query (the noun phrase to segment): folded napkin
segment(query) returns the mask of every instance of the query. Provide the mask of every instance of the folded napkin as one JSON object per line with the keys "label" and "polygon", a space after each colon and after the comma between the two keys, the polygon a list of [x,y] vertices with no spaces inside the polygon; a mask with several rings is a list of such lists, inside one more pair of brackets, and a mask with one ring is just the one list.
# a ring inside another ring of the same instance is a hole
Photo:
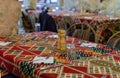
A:
{"label": "folded napkin", "polygon": [[97,44],[95,43],[83,43],[79,46],[86,47],[97,47]]}
{"label": "folded napkin", "polygon": [[58,38],[58,35],[49,35],[48,38]]}
{"label": "folded napkin", "polygon": [[111,20],[117,20],[119,18],[115,17],[110,17]]}
{"label": "folded napkin", "polygon": [[5,46],[13,42],[8,42],[0,41],[0,46]]}
{"label": "folded napkin", "polygon": [[33,60],[33,63],[45,63],[43,64],[48,63],[46,64],[54,63],[54,58],[52,57],[48,57],[50,58],[40,56],[36,56]]}
{"label": "folded napkin", "polygon": [[92,17],[83,17],[86,19],[92,19]]}

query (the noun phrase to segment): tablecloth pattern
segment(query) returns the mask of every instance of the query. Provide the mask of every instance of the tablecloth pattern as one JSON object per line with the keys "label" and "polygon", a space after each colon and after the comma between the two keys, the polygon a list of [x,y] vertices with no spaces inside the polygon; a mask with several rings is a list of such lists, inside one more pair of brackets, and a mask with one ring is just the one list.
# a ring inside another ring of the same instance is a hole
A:
{"label": "tablecloth pattern", "polygon": [[[71,15],[67,16],[63,16],[65,15],[60,16],[54,15],[54,19],[59,21],[56,22],[59,23],[62,19],[63,24],[60,25],[61,26],[62,25],[63,28],[68,28],[72,25],[76,23],[81,23],[82,24],[83,23],[87,25],[87,24],[91,26],[92,26],[96,33],[95,33],[100,40],[96,40],[95,42],[104,43],[106,43],[109,38],[113,33],[110,29],[112,29],[114,31],[118,31],[120,28],[118,27],[120,24],[120,17],[112,17],[114,18],[103,16],[96,16],[98,15],[94,16],[85,16],[87,15],[83,16],[69,16]],[[66,25],[64,25],[64,23],[65,21]],[[64,21],[63,20],[64,18]]]}
{"label": "tablecloth pattern", "polygon": [[[86,43],[90,43],[87,41],[85,41],[77,38],[67,37],[66,40],[67,44],[73,44],[74,42],[74,46],[75,48],[68,50],[71,54],[66,55],[66,54],[58,52],[55,49],[56,44],[57,46],[57,38],[52,38],[48,36],[52,35],[56,34],[55,33],[47,31],[45,32],[31,33],[22,39],[14,39],[10,40],[6,37],[0,37],[0,41],[11,41],[13,42],[9,45],[5,46],[0,46],[0,66],[6,68],[8,71],[13,73],[19,76],[21,76],[21,78],[45,78],[99,78],[103,77],[108,78],[120,78],[120,50],[115,48],[110,47],[106,45],[100,44],[97,45],[97,47],[81,47],[80,44],[84,42]],[[54,63],[55,64],[38,64],[40,63],[34,64],[33,61],[32,61],[35,56],[53,56],[55,60]]]}

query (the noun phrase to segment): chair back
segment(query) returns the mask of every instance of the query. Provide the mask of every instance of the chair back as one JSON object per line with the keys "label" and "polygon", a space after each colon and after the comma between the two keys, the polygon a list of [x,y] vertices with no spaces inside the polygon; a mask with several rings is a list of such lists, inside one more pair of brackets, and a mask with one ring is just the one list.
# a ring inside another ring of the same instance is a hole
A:
{"label": "chair back", "polygon": [[65,29],[66,30],[67,29],[65,19],[61,16],[59,16],[55,18],[55,22],[57,26],[57,30],[60,29]]}
{"label": "chair back", "polygon": [[67,29],[66,33],[69,37],[70,36],[78,38],[85,39],[83,40],[95,41],[95,31],[92,27],[92,25],[91,27],[88,23],[82,22],[84,23],[76,23],[72,25]]}
{"label": "chair back", "polygon": [[120,31],[119,31],[115,33],[108,39],[107,44],[108,45],[112,47],[115,47],[120,49]]}
{"label": "chair back", "polygon": [[34,15],[30,14],[32,15],[26,14],[23,12],[22,13],[22,23],[24,28],[26,32],[33,32],[34,31],[35,23],[35,19]]}

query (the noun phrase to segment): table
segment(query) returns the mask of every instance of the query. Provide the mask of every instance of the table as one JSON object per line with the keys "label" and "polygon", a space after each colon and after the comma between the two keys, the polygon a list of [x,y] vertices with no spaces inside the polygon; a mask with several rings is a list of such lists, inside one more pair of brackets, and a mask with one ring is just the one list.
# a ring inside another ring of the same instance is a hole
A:
{"label": "table", "polygon": [[[87,15],[82,16],[78,15],[74,16],[70,15],[67,16],[63,15],[59,16],[57,15],[55,16],[54,14],[54,19],[55,19],[58,25],[58,27],[59,27],[63,26],[61,27],[66,29],[70,27],[70,26],[75,24],[76,23],[87,24],[89,25],[95,30],[96,34],[95,34],[97,39],[98,38],[101,40],[95,39],[95,42],[104,43],[106,43],[109,38],[112,34],[115,34],[111,31],[116,31],[116,29],[120,28],[118,27],[120,23],[120,17],[114,17],[100,16],[95,15],[93,16],[89,15],[91,16]],[[58,23],[60,23],[60,26],[59,25]]]}
{"label": "table", "polygon": [[[69,59],[67,59],[67,56],[63,53],[55,52],[54,48],[57,44],[57,37],[50,37],[52,34],[52,36],[56,34],[57,33],[46,31],[44,32],[32,33],[28,34],[22,39],[23,38],[18,38],[10,39],[6,37],[0,37],[0,41],[12,41],[12,43],[6,46],[0,46],[0,66],[6,68],[8,71],[13,73],[19,76],[21,76],[21,78],[63,78],[100,78],[104,76],[107,78],[120,78],[120,73],[119,75],[120,69],[120,50],[110,47],[106,45],[101,44],[97,44],[97,47],[85,47],[80,44],[85,43],[91,43],[92,45],[92,42],[85,41],[77,38],[67,37],[66,40],[67,44],[73,44],[74,42],[74,47],[72,51],[72,55],[68,55]],[[54,59],[54,64],[38,64],[40,63],[35,64],[32,62],[33,58],[37,56],[49,56],[49,55],[53,56],[55,60]],[[67,51],[71,51],[71,49]],[[71,56],[75,56],[74,58]],[[45,69],[40,69],[43,68]]]}
{"label": "table", "polygon": [[[56,11],[55,12],[51,12],[47,13],[49,14],[53,17],[56,22],[57,27],[58,26],[57,28],[61,28],[59,27],[66,29],[70,27],[72,25],[76,23],[77,20],[77,23],[86,23],[93,27],[94,28],[96,33],[96,37],[95,42],[104,43],[106,43],[109,38],[113,33],[112,31],[117,31],[112,29],[117,29],[118,27],[118,25],[116,25],[119,21],[120,23],[120,17],[115,17],[103,16],[99,16],[93,13],[87,13],[83,15],[79,12],[65,11]],[[32,10],[34,11],[30,11],[30,13],[36,13],[34,14],[38,16],[37,17],[39,16],[39,12]],[[97,39],[98,38],[100,39]]]}

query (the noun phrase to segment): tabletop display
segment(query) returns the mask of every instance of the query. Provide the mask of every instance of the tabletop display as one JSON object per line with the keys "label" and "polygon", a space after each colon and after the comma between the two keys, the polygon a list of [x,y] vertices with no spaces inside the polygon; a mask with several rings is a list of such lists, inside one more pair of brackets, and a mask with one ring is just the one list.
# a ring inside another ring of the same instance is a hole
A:
{"label": "tabletop display", "polygon": [[45,32],[31,33],[16,37],[10,38],[4,37],[0,37],[0,66],[6,68],[6,70],[24,78],[120,78],[120,50],[116,48],[112,47],[110,47],[107,45],[100,44],[87,41],[76,38],[66,36],[66,46],[67,50],[63,52],[57,49],[56,50],[58,43],[58,36],[57,34],[52,32],[47,31]]}

